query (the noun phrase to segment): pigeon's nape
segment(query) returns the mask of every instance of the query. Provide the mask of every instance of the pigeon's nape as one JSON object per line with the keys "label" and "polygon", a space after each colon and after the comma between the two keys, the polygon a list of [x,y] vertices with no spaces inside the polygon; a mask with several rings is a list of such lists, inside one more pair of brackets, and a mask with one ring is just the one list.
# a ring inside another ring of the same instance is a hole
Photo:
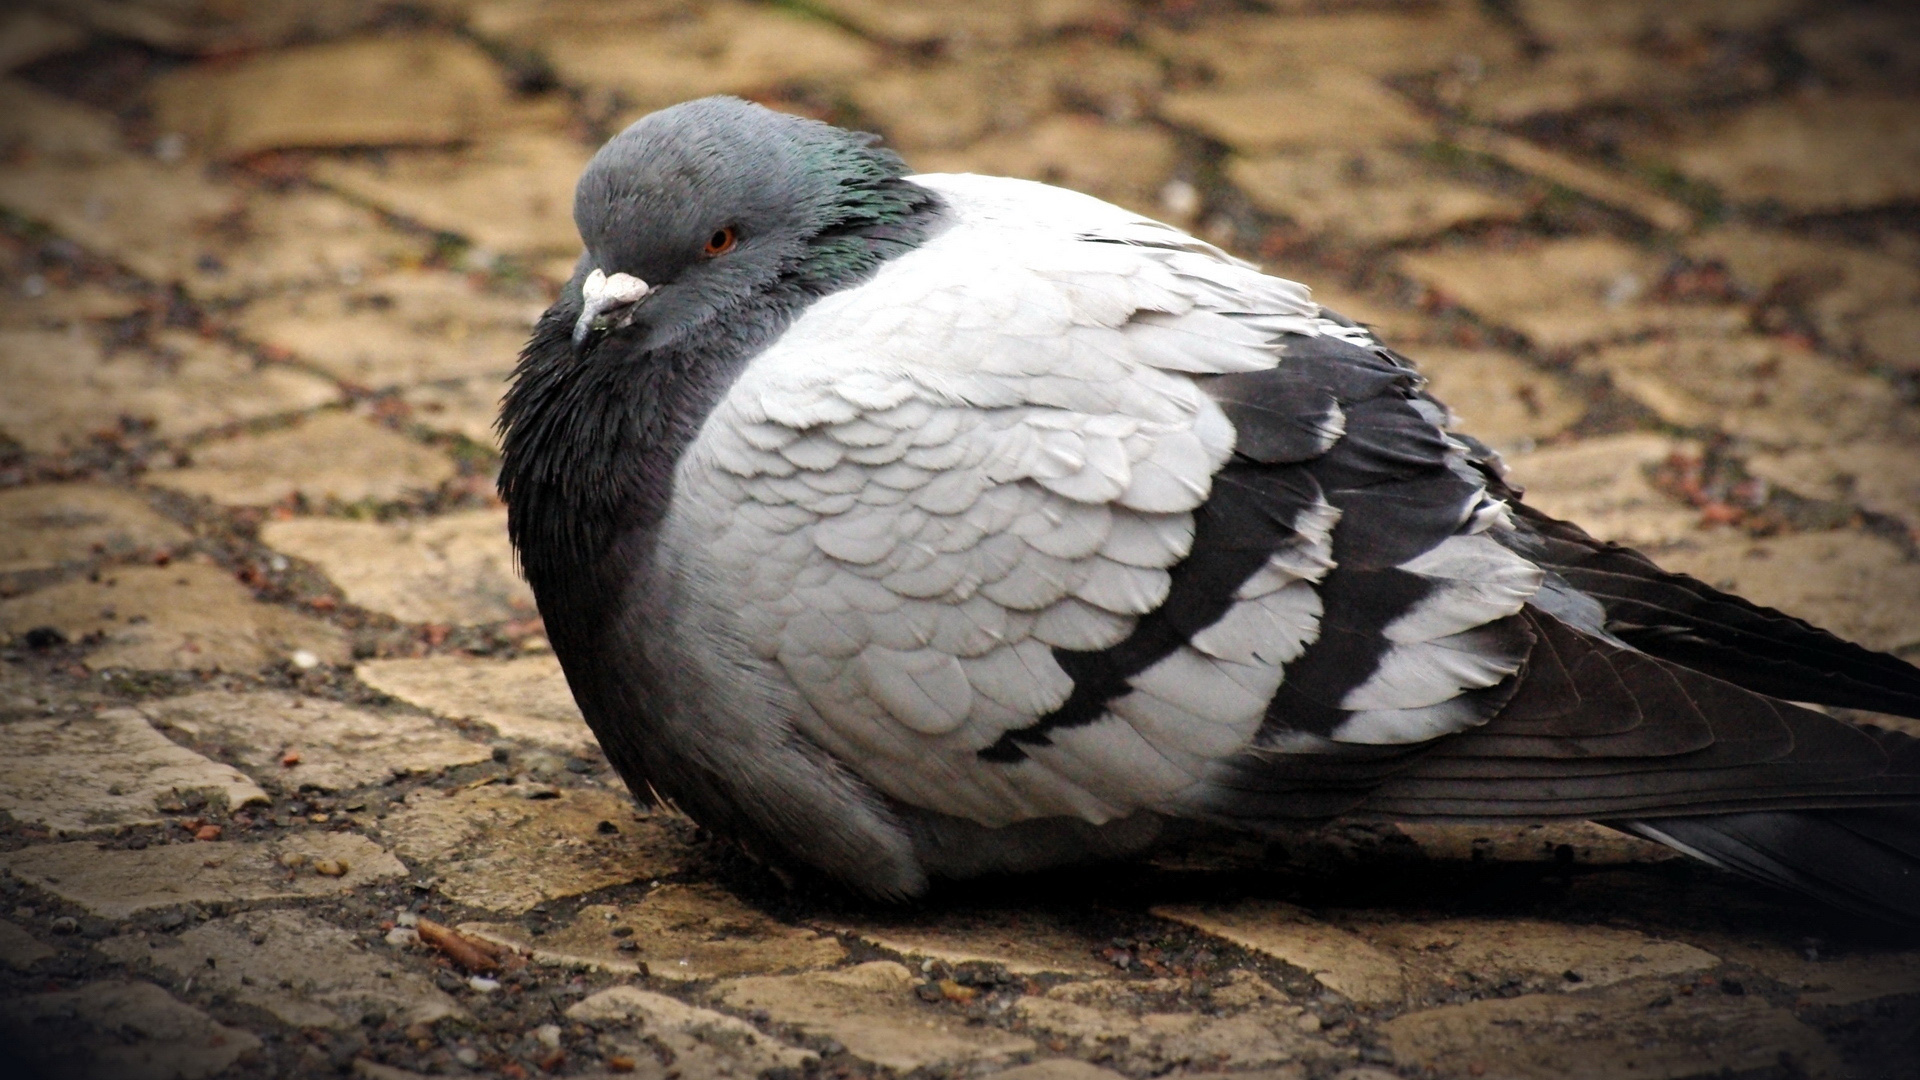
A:
{"label": "pigeon's nape", "polygon": [[1731,870],[1879,917],[1920,924],[1920,741],[1824,715],[1794,701],[1920,717],[1920,670],[1686,578],[1525,506],[1493,453],[1449,424],[1412,364],[1306,294],[1176,230],[1090,198],[1037,184],[973,176],[914,176],[870,139],[726,98],[654,113],[608,144],[582,179],[576,205],[587,254],[525,351],[503,411],[502,497],[553,644],[587,720],[635,793],[657,792],[756,853],[883,897],[919,894],[930,878],[1024,869],[1143,851],[1174,820],[1271,832],[1334,816],[1451,821],[1586,819],[1615,824]]}

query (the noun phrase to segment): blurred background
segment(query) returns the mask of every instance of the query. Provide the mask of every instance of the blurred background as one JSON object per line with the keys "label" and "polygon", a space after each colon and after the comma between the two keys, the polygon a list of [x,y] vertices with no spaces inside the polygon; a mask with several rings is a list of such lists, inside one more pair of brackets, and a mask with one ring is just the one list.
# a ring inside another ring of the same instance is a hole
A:
{"label": "blurred background", "polygon": [[[1136,1077],[1182,1068],[1270,1068],[1262,1078],[1822,1076],[1908,1076],[1920,1048],[1920,954],[1594,826],[1333,828],[1315,838],[1173,854],[1066,886],[1022,885],[1013,902],[969,892],[880,922],[833,896],[794,894],[680,820],[636,809],[577,717],[505,540],[492,422],[504,374],[575,260],[571,186],[598,143],[650,109],[717,92],[880,133],[918,169],[1004,173],[1074,187],[1180,225],[1300,282],[1413,357],[1468,429],[1504,452],[1532,502],[1685,571],[1913,660],[1920,654],[1920,21],[1911,4],[1791,0],[553,0],[17,0],[0,5],[0,903],[0,1028],[66,1076],[223,1075],[599,1074],[652,1067],[658,1033],[712,1074],[801,1067],[837,1076],[968,1073],[1047,1052],[1091,1057]],[[530,951],[505,961],[424,946],[414,918],[454,923]],[[802,1051],[660,994],[618,997],[632,981],[687,997],[811,1040]],[[1074,1061],[1025,1080],[1115,1077]]]}

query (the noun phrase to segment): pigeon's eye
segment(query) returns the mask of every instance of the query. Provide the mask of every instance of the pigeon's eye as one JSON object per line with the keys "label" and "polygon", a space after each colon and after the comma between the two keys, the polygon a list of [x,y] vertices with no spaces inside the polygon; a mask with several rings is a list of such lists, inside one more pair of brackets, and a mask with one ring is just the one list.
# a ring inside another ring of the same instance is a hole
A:
{"label": "pigeon's eye", "polygon": [[734,249],[737,244],[737,232],[734,227],[728,226],[718,230],[707,239],[703,252],[706,257],[713,257],[723,255]]}

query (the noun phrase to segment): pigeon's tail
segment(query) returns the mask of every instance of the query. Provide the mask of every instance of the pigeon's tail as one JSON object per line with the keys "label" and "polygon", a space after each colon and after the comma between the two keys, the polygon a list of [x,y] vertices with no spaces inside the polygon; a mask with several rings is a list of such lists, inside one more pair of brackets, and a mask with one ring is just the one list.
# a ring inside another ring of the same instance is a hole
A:
{"label": "pigeon's tail", "polygon": [[1907,805],[1849,809],[1765,811],[1619,822],[1615,826],[1667,845],[1712,864],[1889,923],[1920,926],[1920,806]]}

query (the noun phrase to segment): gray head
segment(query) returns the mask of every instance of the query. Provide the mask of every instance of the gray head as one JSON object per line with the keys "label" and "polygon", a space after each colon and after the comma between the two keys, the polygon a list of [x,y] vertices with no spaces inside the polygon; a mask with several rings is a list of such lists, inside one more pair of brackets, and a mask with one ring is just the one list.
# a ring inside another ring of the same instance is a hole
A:
{"label": "gray head", "polygon": [[929,201],[925,192],[897,180],[907,171],[895,154],[874,147],[875,139],[731,98],[711,97],[667,108],[645,117],[608,142],[591,161],[576,190],[574,214],[586,251],[572,287],[580,290],[581,309],[572,334],[577,353],[604,333],[638,325],[643,349],[669,346],[752,298],[782,289],[830,292],[837,280],[862,277],[886,253],[870,251],[889,223],[904,219]]}

